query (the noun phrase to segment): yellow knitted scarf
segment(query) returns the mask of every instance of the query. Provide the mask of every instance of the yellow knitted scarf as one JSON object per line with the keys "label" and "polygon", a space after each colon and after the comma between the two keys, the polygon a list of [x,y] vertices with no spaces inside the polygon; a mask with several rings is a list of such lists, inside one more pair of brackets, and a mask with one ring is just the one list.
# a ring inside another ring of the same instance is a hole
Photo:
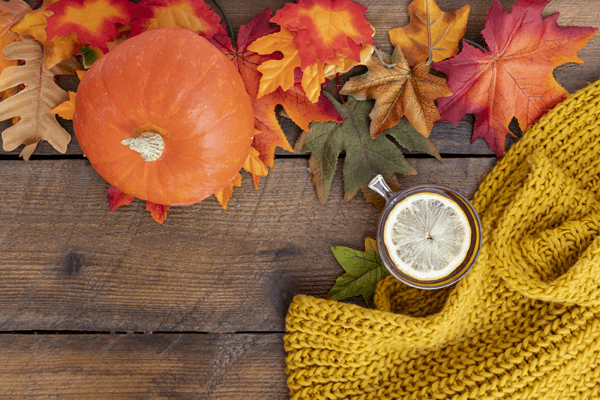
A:
{"label": "yellow knitted scarf", "polygon": [[375,295],[376,310],[305,296],[297,296],[291,304],[287,318],[285,342],[288,382],[291,399],[600,399],[600,147],[600,81],[570,97],[547,114],[518,141],[481,184],[473,203],[481,218],[484,238],[479,259],[470,272],[453,287],[438,291],[426,291],[409,288],[390,276],[380,282]]}

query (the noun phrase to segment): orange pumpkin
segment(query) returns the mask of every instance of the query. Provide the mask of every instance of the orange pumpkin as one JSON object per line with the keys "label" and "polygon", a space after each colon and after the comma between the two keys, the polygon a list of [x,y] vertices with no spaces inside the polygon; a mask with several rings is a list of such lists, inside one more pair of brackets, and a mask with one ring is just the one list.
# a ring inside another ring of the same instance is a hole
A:
{"label": "orange pumpkin", "polygon": [[104,179],[124,192],[144,200],[163,205],[185,205],[200,201],[224,188],[234,179],[248,155],[254,130],[253,108],[241,77],[233,63],[206,39],[190,31],[182,29],[161,28],[148,31],[127,40],[95,62],[82,78],[75,101],[74,129],[81,147],[95,169]]}

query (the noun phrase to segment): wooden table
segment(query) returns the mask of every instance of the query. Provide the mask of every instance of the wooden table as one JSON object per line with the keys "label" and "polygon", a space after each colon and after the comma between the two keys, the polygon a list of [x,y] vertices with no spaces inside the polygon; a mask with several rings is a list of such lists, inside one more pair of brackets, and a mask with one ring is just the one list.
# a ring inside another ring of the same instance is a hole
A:
{"label": "wooden table", "polygon": [[[0,332],[0,399],[287,399],[287,392],[283,344],[284,320],[290,300],[298,293],[324,297],[342,271],[329,247],[341,245],[363,250],[364,238],[374,237],[378,211],[359,195],[347,203],[343,202],[341,168],[336,175],[327,205],[318,204],[307,168],[307,157],[279,151],[274,168],[256,191],[245,172],[243,186],[235,191],[227,212],[212,198],[190,207],[172,207],[163,226],[154,222],[140,201],[109,213],[106,198],[107,183],[92,169],[74,138],[66,155],[61,155],[43,143],[28,163],[18,159],[18,151],[0,155]],[[473,118],[467,115],[456,128],[448,123],[438,124],[430,136],[444,158],[444,165],[429,156],[407,155],[419,175],[400,178],[402,188],[426,182],[450,186],[471,198],[496,159],[481,139],[470,145]],[[375,43],[387,52],[391,50],[386,30],[409,23],[406,9],[410,0],[361,0],[369,9],[367,16],[376,28]],[[571,93],[600,78],[600,35],[592,38],[580,54],[585,64],[560,66],[554,75]],[[546,8],[545,15],[561,11],[560,24],[600,27],[600,2],[585,0],[555,0]],[[470,2],[471,9],[466,38],[484,44],[480,35],[491,0],[438,0],[443,10],[453,11]],[[269,6],[279,10],[286,0],[221,0],[235,27],[248,22],[258,12]],[[300,131],[290,121],[281,120],[292,145]],[[502,0],[505,9],[511,7],[513,0]]]}

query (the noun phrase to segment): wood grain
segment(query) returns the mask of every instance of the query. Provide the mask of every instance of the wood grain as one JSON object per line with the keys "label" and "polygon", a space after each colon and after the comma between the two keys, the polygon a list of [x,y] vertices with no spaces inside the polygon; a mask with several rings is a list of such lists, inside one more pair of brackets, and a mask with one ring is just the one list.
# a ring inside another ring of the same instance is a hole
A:
{"label": "wood grain", "polygon": [[134,335],[17,335],[5,334],[0,336],[0,399],[120,400],[165,399],[173,400],[182,399],[243,399],[272,400],[289,398],[287,392],[282,334],[259,334],[213,335],[190,334]]}
{"label": "wood grain", "polygon": [[[342,271],[331,254],[330,247],[341,245],[362,249],[366,237],[374,237],[378,212],[359,195],[347,203],[342,201],[341,167],[337,172],[328,202],[324,207],[317,202],[305,159],[282,159],[256,192],[246,174],[241,188],[236,190],[225,212],[213,198],[192,206],[172,208],[164,225],[155,224],[140,200],[112,212],[108,211],[105,195],[108,186],[85,160],[0,161],[3,209],[0,218],[0,331],[48,330],[119,331],[195,331],[202,332],[283,331],[286,311],[293,296],[301,293],[324,297]],[[399,178],[403,188],[422,183],[435,183],[451,187],[470,197],[495,162],[495,158],[447,159],[443,165],[431,157],[410,161],[420,175]]]}
{"label": "wood grain", "polygon": [[[407,6],[413,0],[361,0],[360,3],[368,7],[366,15],[376,29],[374,40],[377,46],[388,52],[392,50],[387,34],[388,30],[408,24]],[[431,137],[440,153],[461,155],[480,154],[493,154],[481,138],[472,145],[470,143],[474,117],[466,116],[456,128],[449,123],[444,123],[434,126]],[[559,83],[570,92],[575,92],[600,78],[600,35],[595,35],[588,43],[586,47],[578,53],[584,64],[568,64],[557,68],[554,74]],[[544,17],[560,11],[559,25],[564,26],[574,25],[600,28],[600,2],[585,0],[554,0],[545,8]],[[451,12],[469,3],[471,8],[465,38],[482,45],[486,45],[480,32],[484,29],[486,14],[493,0],[470,1],[466,0],[439,0],[438,3],[443,10]],[[231,0],[220,0],[235,28],[250,21],[253,16],[267,7],[272,7],[274,11],[281,8],[286,4],[286,0],[255,0],[251,1]],[[63,125],[72,135],[72,141],[67,150],[68,155],[81,155],[82,152],[73,133],[71,122],[60,120]],[[282,125],[292,147],[301,130],[292,123],[286,120]],[[33,157],[46,155],[61,156],[47,142],[41,142]],[[61,78],[60,84],[73,91],[76,85],[71,78]],[[510,10],[514,1],[510,0],[500,1],[506,10]],[[519,137],[520,131],[517,124],[513,122],[511,131]],[[9,152],[0,151],[0,155],[19,155],[20,149]],[[8,122],[0,122],[0,132],[8,126]],[[508,147],[515,141],[508,136]],[[278,149],[278,154],[286,154],[284,150]],[[219,10],[212,4],[213,8],[220,14]]]}

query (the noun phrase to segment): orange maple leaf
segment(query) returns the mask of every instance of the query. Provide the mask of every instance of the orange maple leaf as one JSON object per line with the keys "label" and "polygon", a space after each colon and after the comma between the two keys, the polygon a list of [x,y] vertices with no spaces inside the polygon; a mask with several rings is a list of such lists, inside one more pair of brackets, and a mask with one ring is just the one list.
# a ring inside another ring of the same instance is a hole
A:
{"label": "orange maple leaf", "polygon": [[157,222],[161,224],[166,220],[167,213],[171,206],[169,205],[162,205],[153,203],[149,201],[146,201],[146,210],[150,212],[152,217]]}
{"label": "orange maple leaf", "polygon": [[[260,179],[260,177],[268,175],[268,171],[267,167],[264,163],[260,158],[260,154],[258,150],[251,146],[249,154],[245,162],[244,161],[243,169],[252,174],[253,178],[253,182],[256,190],[258,190]],[[262,133],[255,129],[255,135]]]}
{"label": "orange maple leaf", "polygon": [[220,21],[220,17],[202,0],[152,0],[142,2],[133,10],[136,18],[131,24],[132,32],[132,36],[136,35],[144,31],[160,27],[175,28],[184,28],[198,33],[208,38],[218,34],[227,34],[224,28]]}
{"label": "orange maple leaf", "polygon": [[455,12],[451,13],[442,12],[435,0],[414,0],[408,7],[408,13],[410,17],[410,23],[406,26],[393,29],[387,32],[392,44],[401,48],[411,67],[423,62],[429,64],[443,60],[453,56],[458,53],[458,43],[465,33],[470,10],[470,6],[466,5]]}
{"label": "orange maple leaf", "polygon": [[42,43],[44,46],[47,55],[45,61],[46,68],[50,69],[58,64],[62,61],[71,58],[76,49],[82,45],[76,41],[77,34],[73,33],[65,36],[57,36],[48,41],[46,32],[47,22],[47,18],[51,16],[52,12],[46,9],[59,0],[45,0],[41,7],[30,11],[23,17],[21,21],[12,26],[10,30],[24,37],[30,37]]}
{"label": "orange maple leaf", "polygon": [[364,15],[367,8],[351,0],[298,0],[297,4],[287,3],[283,9],[278,10],[270,21],[297,33],[294,42],[299,51],[303,70],[315,63],[323,64],[335,56],[336,52],[345,57],[350,57],[358,61],[360,60],[360,52],[363,48],[363,43],[374,45],[372,38],[374,30]]}
{"label": "orange maple leaf", "polygon": [[490,50],[485,51],[464,43],[461,53],[451,59],[433,64],[434,68],[448,75],[448,84],[453,95],[438,100],[438,107],[442,120],[451,121],[455,126],[465,113],[475,113],[475,124],[472,140],[482,136],[500,159],[503,155],[506,134],[510,133],[508,126],[514,115],[523,131],[530,126],[547,110],[553,107],[567,96],[568,92],[554,79],[552,72],[554,68],[567,62],[582,63],[577,53],[598,30],[594,28],[580,27],[561,27],[557,25],[558,13],[543,19],[541,13],[550,0],[518,0],[510,13],[505,12],[498,0],[495,0],[489,11],[483,35]]}
{"label": "orange maple leaf", "polygon": [[75,103],[76,93],[69,90],[69,100],[62,103],[49,111],[60,116],[61,118],[69,120],[73,120],[75,109]]}
{"label": "orange maple leaf", "polygon": [[[262,62],[258,67],[258,71],[262,74],[260,85],[257,97],[260,98],[273,92],[280,88],[285,91],[289,89],[295,84],[297,77],[297,68],[300,68],[301,62],[294,40],[297,34],[282,27],[280,32],[273,33],[262,37],[253,42],[248,48],[248,50],[263,55],[270,55],[275,52],[279,52],[283,54],[283,58],[280,59],[272,58]],[[317,102],[321,93],[321,86],[325,81],[325,76],[323,64],[318,62],[309,65],[302,71],[301,82],[308,99],[312,102]]]}
{"label": "orange maple leaf", "polygon": [[133,4],[126,0],[72,0],[68,1],[58,1],[46,9],[54,14],[47,18],[46,34],[48,41],[55,37],[66,36],[76,33],[78,41],[97,47],[107,52],[108,48],[106,43],[115,39],[120,33],[115,24],[128,25],[133,16]]}
{"label": "orange maple leaf", "polygon": [[[255,134],[252,145],[259,153],[258,159],[265,165],[273,168],[275,149],[281,147],[288,151],[293,151],[279,124],[275,112],[275,108],[278,104],[282,105],[292,120],[303,129],[308,130],[308,124],[312,121],[341,121],[339,114],[333,105],[322,94],[315,103],[309,101],[300,84],[299,69],[297,69],[292,85],[287,91],[277,88],[271,93],[266,94],[259,98],[259,88],[262,75],[259,69],[262,64],[274,58],[270,54],[275,50],[267,50],[269,55],[261,55],[251,50],[252,44],[264,37],[273,33],[275,29],[269,26],[269,19],[271,15],[271,8],[260,13],[247,24],[240,27],[237,44],[234,48],[230,38],[225,35],[217,35],[210,40],[230,57],[237,67],[244,82],[247,91],[251,98],[254,109],[255,123],[255,129],[260,132]],[[253,175],[254,184],[256,188],[261,175]]]}
{"label": "orange maple leaf", "polygon": [[428,137],[434,122],[441,117],[434,102],[436,98],[452,95],[444,79],[430,74],[428,65],[422,63],[411,69],[408,65],[407,61],[400,48],[396,47],[392,56],[376,51],[379,56],[386,59],[374,58],[367,66],[369,70],[366,74],[352,78],[345,84],[339,94],[351,95],[358,100],[375,99],[375,105],[370,114],[371,119],[370,130],[372,138],[377,137],[383,131],[396,125],[402,117],[406,116],[413,127],[424,136]]}
{"label": "orange maple leaf", "polygon": [[233,193],[234,186],[241,187],[242,176],[238,173],[235,177],[226,187],[219,191],[214,194],[216,198],[225,211],[227,209],[227,205]]}

